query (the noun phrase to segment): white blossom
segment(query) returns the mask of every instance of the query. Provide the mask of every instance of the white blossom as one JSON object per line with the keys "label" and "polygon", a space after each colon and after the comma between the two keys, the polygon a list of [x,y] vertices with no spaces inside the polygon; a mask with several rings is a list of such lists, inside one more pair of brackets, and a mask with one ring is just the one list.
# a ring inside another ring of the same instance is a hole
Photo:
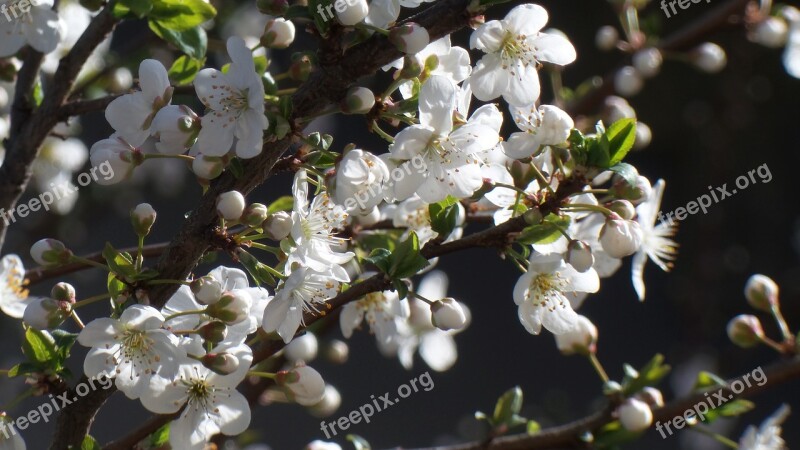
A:
{"label": "white blossom", "polygon": [[27,11],[23,10],[20,2],[9,0],[1,0],[0,5],[0,53],[0,58],[15,55],[25,44],[29,45],[39,52],[46,54],[55,50],[62,38],[65,25],[60,19],[57,13],[53,10],[54,0],[40,0],[33,2],[29,2]]}
{"label": "white blossom", "polygon": [[25,277],[25,271],[22,260],[17,255],[9,254],[0,259],[0,309],[7,315],[13,318],[22,319],[26,307],[34,300],[29,294]]}
{"label": "white blossom", "polygon": [[289,277],[279,286],[274,298],[267,306],[264,312],[262,326],[267,333],[277,332],[287,344],[291,341],[303,321],[303,313],[307,311],[320,312],[319,308],[324,307],[326,301],[336,295],[339,287],[339,282],[331,279],[327,274],[322,274],[304,266],[293,271]]}
{"label": "white blossom", "polygon": [[643,278],[644,265],[649,257],[660,269],[669,272],[672,266],[672,262],[675,258],[678,244],[670,238],[677,232],[675,225],[663,222],[656,224],[657,216],[660,210],[662,197],[665,184],[664,180],[659,180],[653,188],[647,200],[636,207],[637,215],[637,222],[640,226],[642,238],[640,247],[632,259],[632,275],[633,285],[640,300],[643,301],[645,297],[645,286]]}
{"label": "white blossom", "polygon": [[117,134],[134,147],[140,147],[151,134],[151,128],[156,114],[165,106],[170,104],[172,96],[172,90],[166,69],[158,60],[146,59],[139,66],[139,77],[141,91],[121,96],[109,104],[105,112],[106,119],[117,132]]}

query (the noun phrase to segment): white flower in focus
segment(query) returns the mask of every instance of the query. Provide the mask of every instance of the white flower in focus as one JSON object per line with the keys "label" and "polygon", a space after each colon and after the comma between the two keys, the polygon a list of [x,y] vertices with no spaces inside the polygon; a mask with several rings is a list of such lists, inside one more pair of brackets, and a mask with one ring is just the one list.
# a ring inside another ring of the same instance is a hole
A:
{"label": "white flower in focus", "polygon": [[577,325],[578,317],[566,295],[580,292],[591,293],[599,291],[599,278],[594,268],[582,273],[565,263],[560,254],[541,255],[534,252],[530,259],[528,271],[520,277],[514,288],[514,300],[518,307],[519,319],[528,332],[535,335],[540,334],[542,326],[555,335],[573,331]]}
{"label": "white flower in focus", "polygon": [[101,185],[110,185],[118,183],[128,178],[136,167],[142,162],[142,156],[141,151],[133,147],[121,137],[113,137],[102,140],[95,143],[90,150],[90,160],[93,167],[101,167],[110,166],[112,174],[108,177],[97,177],[96,182]]}
{"label": "white flower in focus", "polygon": [[7,315],[13,318],[22,319],[26,307],[35,299],[30,297],[27,287],[28,282],[25,278],[25,270],[22,261],[17,255],[9,254],[0,259],[0,309]]}
{"label": "white flower in focus", "polygon": [[558,65],[566,65],[576,60],[576,52],[569,40],[558,34],[547,34],[540,31],[548,21],[548,12],[539,5],[523,4],[512,9],[503,20],[492,20],[480,26],[471,36],[470,46],[484,51],[486,55],[478,62],[470,78],[470,83],[476,98],[483,101],[489,101],[501,96],[511,105],[522,106],[534,103],[540,96],[540,83],[537,70],[541,62],[547,62]]}
{"label": "white flower in focus", "polygon": [[[437,62],[436,66],[429,74],[434,75],[445,76],[457,84],[467,79],[471,73],[470,56],[466,49],[456,46],[451,45],[450,35],[444,37],[432,42],[422,50],[416,53],[413,57],[417,59],[421,67],[429,60]],[[412,97],[412,82],[408,81],[401,85],[399,89],[404,98],[408,98]],[[404,67],[404,59],[401,58],[382,68],[386,70],[393,67],[399,70]]]}
{"label": "white flower in focus", "polygon": [[789,405],[782,405],[777,411],[763,422],[759,428],[757,428],[751,424],[739,440],[739,450],[787,450],[788,448],[781,436],[782,431],[781,426],[790,412]]}
{"label": "white flower in focus", "polygon": [[644,267],[648,258],[666,272],[671,271],[672,263],[676,257],[678,244],[672,238],[677,230],[676,225],[663,222],[656,224],[657,216],[660,210],[665,184],[664,180],[658,180],[651,192],[647,200],[636,207],[637,215],[636,219],[640,226],[642,236],[640,248],[632,258],[632,282],[640,301],[645,300],[645,286],[643,278]]}
{"label": "white flower in focus", "polygon": [[140,147],[151,134],[151,127],[155,116],[161,108],[171,103],[172,93],[167,71],[159,61],[147,59],[140,64],[139,75],[141,91],[121,96],[109,104],[105,112],[106,119],[117,132],[117,134],[134,147]]}
{"label": "white flower in focus", "polygon": [[[443,76],[432,76],[422,87],[419,96],[419,112],[420,124],[410,126],[398,133],[390,150],[393,159],[407,161],[399,166],[408,174],[394,185],[394,196],[402,201],[415,193],[426,202],[432,203],[440,201],[451,195],[459,199],[471,196],[483,183],[478,159],[474,154],[494,148],[500,140],[498,131],[474,117],[453,131],[453,111],[455,107],[457,88],[451,80]],[[421,158],[424,171],[409,166],[414,158]],[[494,105],[488,106],[497,109]]]}
{"label": "white flower in focus", "polygon": [[155,383],[152,389],[147,390],[141,399],[143,405],[152,412],[159,414],[173,414],[186,405],[180,416],[170,424],[170,444],[172,448],[186,450],[202,450],[207,442],[215,435],[219,433],[230,436],[235,436],[245,431],[250,424],[251,412],[247,399],[235,389],[245,377],[252,363],[252,352],[248,346],[241,345],[227,350],[241,362],[236,371],[228,375],[222,375],[215,373],[198,362],[189,360],[180,365],[180,370],[174,380],[166,380]]}
{"label": "white flower in focus", "polygon": [[329,273],[334,280],[341,281],[349,281],[349,276],[341,265],[351,260],[355,255],[351,252],[340,253],[334,251],[332,247],[338,247],[346,243],[345,239],[334,236],[335,231],[344,228],[344,223],[347,216],[343,207],[335,204],[331,200],[326,192],[321,192],[309,203],[307,174],[305,170],[301,170],[296,173],[293,184],[293,204],[291,237],[294,242],[294,248],[288,256],[285,266],[288,275],[293,269],[292,264],[296,263],[320,273]]}
{"label": "white flower in focus", "polygon": [[54,0],[40,0],[33,2],[28,2],[30,8],[26,11],[22,11],[20,2],[9,0],[0,0],[0,12],[6,16],[0,16],[0,58],[15,55],[25,44],[29,45],[39,52],[46,54],[55,50],[62,37],[64,24],[60,20],[58,14],[53,10]]}
{"label": "white flower in focus", "polygon": [[254,157],[261,153],[263,133],[268,126],[268,121],[265,115],[264,98],[265,93],[262,81],[255,69],[252,53],[240,37],[230,37],[227,42],[227,49],[232,62],[227,73],[223,73],[215,69],[205,69],[199,72],[193,83],[198,96],[207,109],[206,115],[202,117],[202,128],[198,136],[196,147],[199,152],[209,156],[223,156],[233,147],[234,138],[238,139],[236,146],[236,155],[245,159]]}
{"label": "white flower in focus", "polygon": [[342,205],[350,212],[356,211],[363,212],[369,211],[383,200],[383,191],[382,184],[390,179],[389,169],[382,159],[369,152],[358,149],[353,149],[344,155],[336,170],[334,198],[337,204]]}
{"label": "white flower in focus", "polygon": [[106,318],[98,318],[88,323],[81,331],[77,339],[80,344],[91,348],[84,362],[84,373],[91,378],[105,375],[110,377],[115,376],[115,384],[128,398],[135,399],[150,389],[152,381],[156,376],[171,380],[177,372],[179,359],[182,355],[177,345],[177,337],[163,329],[164,318],[159,311],[151,307],[137,304],[126,309],[118,319]]}
{"label": "white flower in focus", "polygon": [[515,124],[523,132],[513,133],[503,145],[503,149],[508,156],[517,159],[526,158],[538,152],[541,146],[558,145],[566,142],[574,125],[574,121],[566,112],[555,106],[549,105],[542,105],[537,108],[533,105],[523,107],[510,107]]}
{"label": "white flower in focus", "polygon": [[335,296],[339,287],[339,282],[331,279],[327,274],[322,274],[305,267],[301,267],[293,271],[289,276],[279,287],[274,298],[267,306],[264,312],[262,326],[267,333],[277,332],[286,344],[291,341],[303,321],[303,315],[304,311],[320,312],[318,308],[324,305],[327,300]]}
{"label": "white flower in focus", "polygon": [[344,306],[340,315],[340,327],[345,338],[350,338],[355,330],[362,322],[366,318],[371,333],[374,333],[379,344],[387,344],[398,337],[397,319],[407,319],[410,314],[408,302],[404,299],[400,299],[396,291],[371,292],[357,301],[348,303]]}

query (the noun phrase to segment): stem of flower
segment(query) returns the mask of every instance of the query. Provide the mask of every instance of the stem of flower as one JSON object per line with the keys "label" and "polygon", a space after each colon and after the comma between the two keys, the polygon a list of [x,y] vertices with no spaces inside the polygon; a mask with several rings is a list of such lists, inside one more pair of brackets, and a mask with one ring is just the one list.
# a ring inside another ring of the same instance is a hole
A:
{"label": "stem of flower", "polygon": [[297,88],[289,88],[285,89],[282,89],[275,92],[275,95],[279,96],[284,95],[289,95],[294,94],[297,90]]}
{"label": "stem of flower", "polygon": [[170,320],[181,316],[205,314],[205,309],[201,309],[203,310],[190,310],[178,312],[170,315],[165,318],[165,322]]}
{"label": "stem of flower", "polygon": [[79,317],[77,313],[73,308],[70,315],[72,318],[81,329],[85,328],[85,326],[81,319]]}
{"label": "stem of flower", "polygon": [[111,298],[111,294],[107,293],[86,298],[77,302],[72,305],[71,306],[73,310],[99,301]]}
{"label": "stem of flower", "polygon": [[417,292],[408,290],[408,294],[421,300],[430,305],[432,305],[434,302],[418,294]]}
{"label": "stem of flower", "polygon": [[102,269],[108,272],[110,270],[108,266],[89,259],[84,258],[80,256],[72,255],[70,262],[77,262],[98,268]]}
{"label": "stem of flower", "polygon": [[535,164],[531,163],[530,165],[535,176],[541,185],[542,184],[549,192],[549,193],[555,195],[555,192],[550,185],[550,183],[544,176]]}
{"label": "stem of flower", "polygon": [[513,190],[527,197],[531,195],[522,189],[515,186],[503,183],[502,183],[495,182],[491,184],[495,187],[499,187]]}
{"label": "stem of flower", "polygon": [[248,374],[250,376],[255,376],[268,379],[274,380],[277,378],[277,374],[273,373],[264,372],[256,371],[249,371]]}
{"label": "stem of flower", "polygon": [[596,356],[596,354],[592,352],[587,356],[595,370],[598,374],[604,383],[606,383],[610,380],[605,370],[600,362]]}
{"label": "stem of flower", "polygon": [[162,279],[153,279],[155,280],[150,280],[146,281],[146,284],[151,285],[175,284],[179,284],[188,286],[192,283],[191,282],[187,280],[181,281],[182,280]]}
{"label": "stem of flower", "polygon": [[583,204],[568,204],[561,207],[568,209],[581,210],[599,212],[607,216],[615,213],[609,209],[599,205]]}
{"label": "stem of flower", "polygon": [[143,255],[144,239],[144,235],[138,236],[137,251],[137,255],[135,263],[135,268],[137,272],[141,271],[142,266],[143,262]]}
{"label": "stem of flower", "polygon": [[726,437],[709,430],[702,426],[696,426],[690,428],[690,429],[699,433],[705,435],[730,448],[735,449],[739,449],[738,444]]}
{"label": "stem of flower", "polygon": [[179,159],[184,160],[190,162],[194,161],[194,157],[187,155],[170,155],[164,154],[153,153],[149,154],[143,154],[145,160],[150,159]]}
{"label": "stem of flower", "polygon": [[794,338],[784,317],[783,316],[779,306],[775,304],[771,309],[772,314],[774,317],[778,325],[785,340],[793,340]]}
{"label": "stem of flower", "polygon": [[775,350],[779,353],[782,354],[786,353],[786,349],[784,348],[778,343],[768,337],[764,336],[760,338],[760,341],[771,348]]}
{"label": "stem of flower", "polygon": [[274,254],[278,256],[282,254],[282,252],[280,248],[274,247],[259,243],[253,242],[249,243],[253,248],[257,248]]}
{"label": "stem of flower", "polygon": [[385,140],[390,143],[394,143],[394,138],[390,135],[381,129],[377,123],[378,122],[373,122],[371,127],[372,131],[379,135],[381,137]]}

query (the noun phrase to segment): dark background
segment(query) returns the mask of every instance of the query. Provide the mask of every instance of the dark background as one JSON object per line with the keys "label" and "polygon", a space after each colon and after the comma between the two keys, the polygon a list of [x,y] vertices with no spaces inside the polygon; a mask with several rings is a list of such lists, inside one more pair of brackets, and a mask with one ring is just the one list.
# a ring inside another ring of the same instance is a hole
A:
{"label": "dark background", "polygon": [[[768,184],[759,182],[681,223],[677,239],[682,247],[675,269],[667,275],[650,262],[646,269],[647,301],[639,304],[630,283],[629,262],[612,278],[603,280],[601,292],[590,297],[581,311],[600,328],[599,356],[612,378],[621,379],[623,362],[639,367],[659,352],[676,368],[661,387],[667,399],[685,392],[698,370],[707,369],[726,377],[737,376],[778,359],[767,349],[741,350],[727,340],[724,327],[733,315],[750,312],[741,291],[751,273],[765,273],[779,282],[785,317],[794,328],[800,324],[800,268],[797,263],[800,244],[796,170],[800,162],[797,130],[800,81],[789,77],[782,68],[781,51],[750,44],[739,30],[710,36],[728,51],[728,67],[719,75],[708,75],[672,58],[665,62],[661,75],[647,82],[644,91],[630,100],[640,119],[653,129],[652,146],[629,156],[629,161],[654,182],[660,177],[668,181],[662,211],[671,211],[707,192],[709,186],[733,185],[736,177],[767,163],[773,178]],[[491,411],[499,394],[518,384],[525,392],[524,416],[550,426],[580,417],[600,407],[599,380],[583,358],[560,356],[549,333],[533,337],[519,324],[511,292],[519,273],[489,250],[474,250],[442,258],[439,264],[451,277],[450,295],[468,303],[474,317],[470,328],[456,337],[460,359],[448,373],[430,372],[436,387],[429,392],[422,391],[348,430],[368,438],[375,448],[424,446],[478,437],[483,428],[472,417],[475,410]],[[20,254],[29,265],[28,247],[42,237],[59,237],[78,253],[98,251],[106,240],[121,248],[136,244],[127,219],[127,210],[143,200],[152,203],[160,213],[150,243],[166,241],[178,230],[184,214],[197,204],[200,190],[180,164],[156,162],[145,165],[133,182],[109,188],[94,186],[82,189],[77,208],[66,218],[39,213],[12,227],[3,252]],[[405,372],[397,361],[381,358],[369,333],[359,332],[351,340],[350,358],[345,365],[333,365],[320,358],[311,364],[344,396],[342,406],[328,421],[348,414],[351,410],[429,370],[418,357],[413,370]],[[578,60],[564,72],[565,84],[572,87],[592,76],[603,75],[625,60],[622,54],[598,52],[593,45],[598,26],[617,22],[607,2],[583,0],[541,2],[550,11],[550,25],[566,32],[578,50]],[[256,411],[251,426],[273,449],[299,449],[314,438],[323,438],[318,420],[297,405],[273,405]],[[102,443],[120,436],[148,417],[140,405],[117,393],[101,412],[92,432]],[[724,433],[736,441],[746,424],[759,423],[783,402],[798,406],[797,384],[785,384],[756,398],[757,409],[721,426]],[[351,141],[379,154],[387,146],[366,132],[361,119],[336,119],[318,125],[337,134],[336,150]],[[713,442],[685,429],[665,441],[653,430],[628,448],[667,449],[717,448]],[[150,53],[146,31],[134,25],[122,27],[111,48],[122,48],[137,56],[131,68]],[[643,15],[660,18],[664,36],[709,12],[721,2],[697,4],[666,21],[655,3]],[[20,325],[3,317],[1,366],[6,368],[17,362]],[[100,293],[104,284],[97,270],[67,277],[78,288],[79,298]],[[266,203],[290,191],[287,177],[272,180],[247,199]],[[88,145],[112,132],[99,114],[82,121]],[[46,448],[52,426],[40,423],[23,432],[30,449]],[[784,433],[790,447],[800,443],[799,416],[792,415]],[[16,379],[0,384],[0,396],[5,402],[23,387]],[[41,399],[32,399],[11,410],[19,415],[38,405]],[[75,348],[74,372],[81,373],[83,349]],[[777,337],[777,329],[768,317],[761,318],[769,335]],[[55,279],[34,287],[34,293],[47,294]],[[468,32],[456,33],[453,44],[467,46]],[[502,18],[509,5],[492,10],[486,19]],[[342,338],[336,327],[329,337]]]}

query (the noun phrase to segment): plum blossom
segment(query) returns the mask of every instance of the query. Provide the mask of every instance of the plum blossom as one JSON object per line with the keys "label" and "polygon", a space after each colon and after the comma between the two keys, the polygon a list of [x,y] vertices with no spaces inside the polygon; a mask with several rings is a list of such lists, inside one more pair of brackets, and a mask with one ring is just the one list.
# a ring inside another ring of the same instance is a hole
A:
{"label": "plum blossom", "polygon": [[115,375],[115,384],[128,398],[136,399],[149,390],[153,380],[160,377],[170,379],[177,373],[181,352],[177,346],[177,337],[163,328],[164,318],[159,311],[149,306],[137,304],[129,307],[121,315],[119,319],[99,318],[88,323],[78,336],[78,343],[91,348],[84,362],[84,371],[87,377],[110,376]]}
{"label": "plum blossom", "polygon": [[207,109],[206,115],[201,118],[202,128],[199,133],[196,149],[205,155],[212,156],[223,156],[231,149],[236,137],[236,155],[242,158],[252,158],[261,153],[263,133],[268,127],[268,121],[265,115],[264,98],[265,93],[262,81],[255,69],[252,53],[240,37],[230,37],[227,42],[227,49],[232,61],[227,74],[214,69],[205,69],[199,72],[194,82],[195,88],[198,96]]}
{"label": "plum blossom", "polygon": [[[370,332],[375,334],[377,341],[385,344],[397,338],[398,334],[397,321],[394,319],[407,319],[410,314],[408,302],[404,299],[400,299],[396,291],[382,291],[368,294],[358,301],[348,303],[344,306],[340,315],[340,324],[343,336],[348,338],[352,336],[354,329],[358,327],[365,318],[370,327]],[[369,275],[364,273],[364,277]]]}
{"label": "plum blossom", "polygon": [[[449,35],[432,42],[419,52],[412,56],[417,59],[420,66],[424,66],[429,59],[437,61],[435,68],[431,70],[430,75],[437,75],[444,76],[452,80],[456,84],[460,83],[468,78],[472,69],[469,54],[466,49],[458,46],[452,46],[450,36]],[[407,81],[400,86],[400,91],[404,98],[411,98],[413,82]],[[404,59],[401,58],[384,67],[384,70],[393,67],[399,70],[404,67]]]}
{"label": "plum blossom", "polygon": [[25,309],[35,298],[30,297],[25,278],[25,270],[22,261],[17,255],[9,254],[0,259],[0,309],[7,315],[13,318],[20,319],[23,317]]}
{"label": "plum blossom", "polygon": [[383,191],[382,184],[389,180],[390,174],[387,165],[379,158],[373,154],[359,149],[353,149],[345,154],[336,171],[334,197],[337,203],[344,206],[350,211],[369,211],[383,200]]}
{"label": "plum blossom", "polygon": [[537,108],[533,104],[526,107],[514,107],[510,108],[515,123],[522,132],[513,133],[503,145],[503,149],[508,156],[514,158],[524,158],[529,157],[537,152],[541,146],[557,145],[566,142],[574,125],[573,119],[565,112],[556,106],[548,105],[542,105]]}
{"label": "plum blossom", "polygon": [[151,128],[156,114],[165,106],[171,104],[172,92],[167,71],[159,61],[147,59],[140,64],[139,75],[141,91],[121,96],[109,104],[105,112],[106,119],[113,128],[117,131],[117,135],[121,137],[133,147],[141,147],[151,134]]}
{"label": "plum blossom", "polygon": [[781,435],[782,430],[781,426],[789,414],[790,410],[789,405],[783,405],[757,428],[751,424],[740,439],[739,444],[739,450],[784,450],[788,448],[785,443]]}
{"label": "plum blossom", "polygon": [[[398,204],[394,211],[392,222],[395,227],[407,229],[401,237],[403,241],[413,230],[417,235],[421,246],[423,246],[429,241],[440,235],[432,229],[429,208],[429,204],[415,195]],[[449,241],[460,238],[463,233],[463,227],[466,217],[465,209],[461,203],[456,203],[457,212],[456,225],[450,235],[445,237],[445,241]]]}
{"label": "plum blossom", "polygon": [[557,335],[573,331],[578,324],[578,316],[565,295],[578,292],[592,293],[599,291],[599,278],[594,268],[582,273],[565,263],[560,254],[548,254],[544,255],[534,252],[530,259],[528,270],[517,282],[514,289],[514,301],[519,307],[518,313],[520,321],[528,332],[535,335],[540,334],[542,326],[552,333]]}
{"label": "plum blossom", "polygon": [[0,58],[11,56],[18,52],[23,46],[28,45],[40,52],[46,54],[55,50],[62,38],[64,25],[57,13],[53,10],[54,0],[41,0],[34,2],[29,2],[28,10],[22,10],[22,5],[17,2],[9,0],[0,0],[0,14],[4,15],[0,21]]}
{"label": "plum blossom", "polygon": [[558,65],[566,65],[576,60],[576,51],[568,39],[559,34],[547,34],[540,31],[548,21],[548,12],[539,5],[523,4],[512,9],[503,20],[492,20],[480,26],[471,36],[470,46],[486,53],[476,66],[470,78],[470,82],[475,97],[483,101],[489,101],[501,96],[510,104],[516,106],[530,105],[538,99],[540,94],[540,83],[537,70],[541,62],[547,62]]}
{"label": "plum blossom", "polygon": [[647,200],[636,207],[637,215],[636,219],[640,226],[642,237],[642,241],[638,251],[634,255],[632,261],[632,280],[634,288],[640,301],[645,300],[645,286],[643,278],[644,265],[649,257],[658,267],[667,272],[671,270],[672,262],[676,258],[678,244],[671,238],[677,231],[675,224],[662,222],[656,225],[656,219],[660,209],[665,184],[664,180],[659,180],[654,186]]}
{"label": "plum blossom", "polygon": [[500,140],[497,130],[477,119],[472,118],[465,124],[453,130],[453,113],[457,96],[457,88],[451,80],[443,76],[432,76],[423,86],[419,95],[419,112],[420,124],[410,126],[398,133],[390,149],[392,158],[409,164],[408,160],[420,155],[423,159],[426,171],[408,171],[409,175],[398,181],[394,187],[395,197],[401,200],[409,197],[415,193],[426,202],[432,203],[440,201],[451,195],[457,198],[465,198],[473,194],[483,183],[479,162],[475,154],[494,148]]}
{"label": "plum blossom", "polygon": [[240,345],[227,351],[239,361],[238,369],[229,375],[218,374],[196,361],[187,360],[180,365],[179,372],[174,379],[159,381],[142,396],[141,400],[146,409],[158,414],[173,414],[186,405],[180,416],[171,423],[169,437],[172,448],[190,450],[202,450],[210,439],[218,433],[234,436],[244,432],[250,424],[251,412],[247,399],[235,389],[245,378],[252,362],[252,351],[247,345]]}

